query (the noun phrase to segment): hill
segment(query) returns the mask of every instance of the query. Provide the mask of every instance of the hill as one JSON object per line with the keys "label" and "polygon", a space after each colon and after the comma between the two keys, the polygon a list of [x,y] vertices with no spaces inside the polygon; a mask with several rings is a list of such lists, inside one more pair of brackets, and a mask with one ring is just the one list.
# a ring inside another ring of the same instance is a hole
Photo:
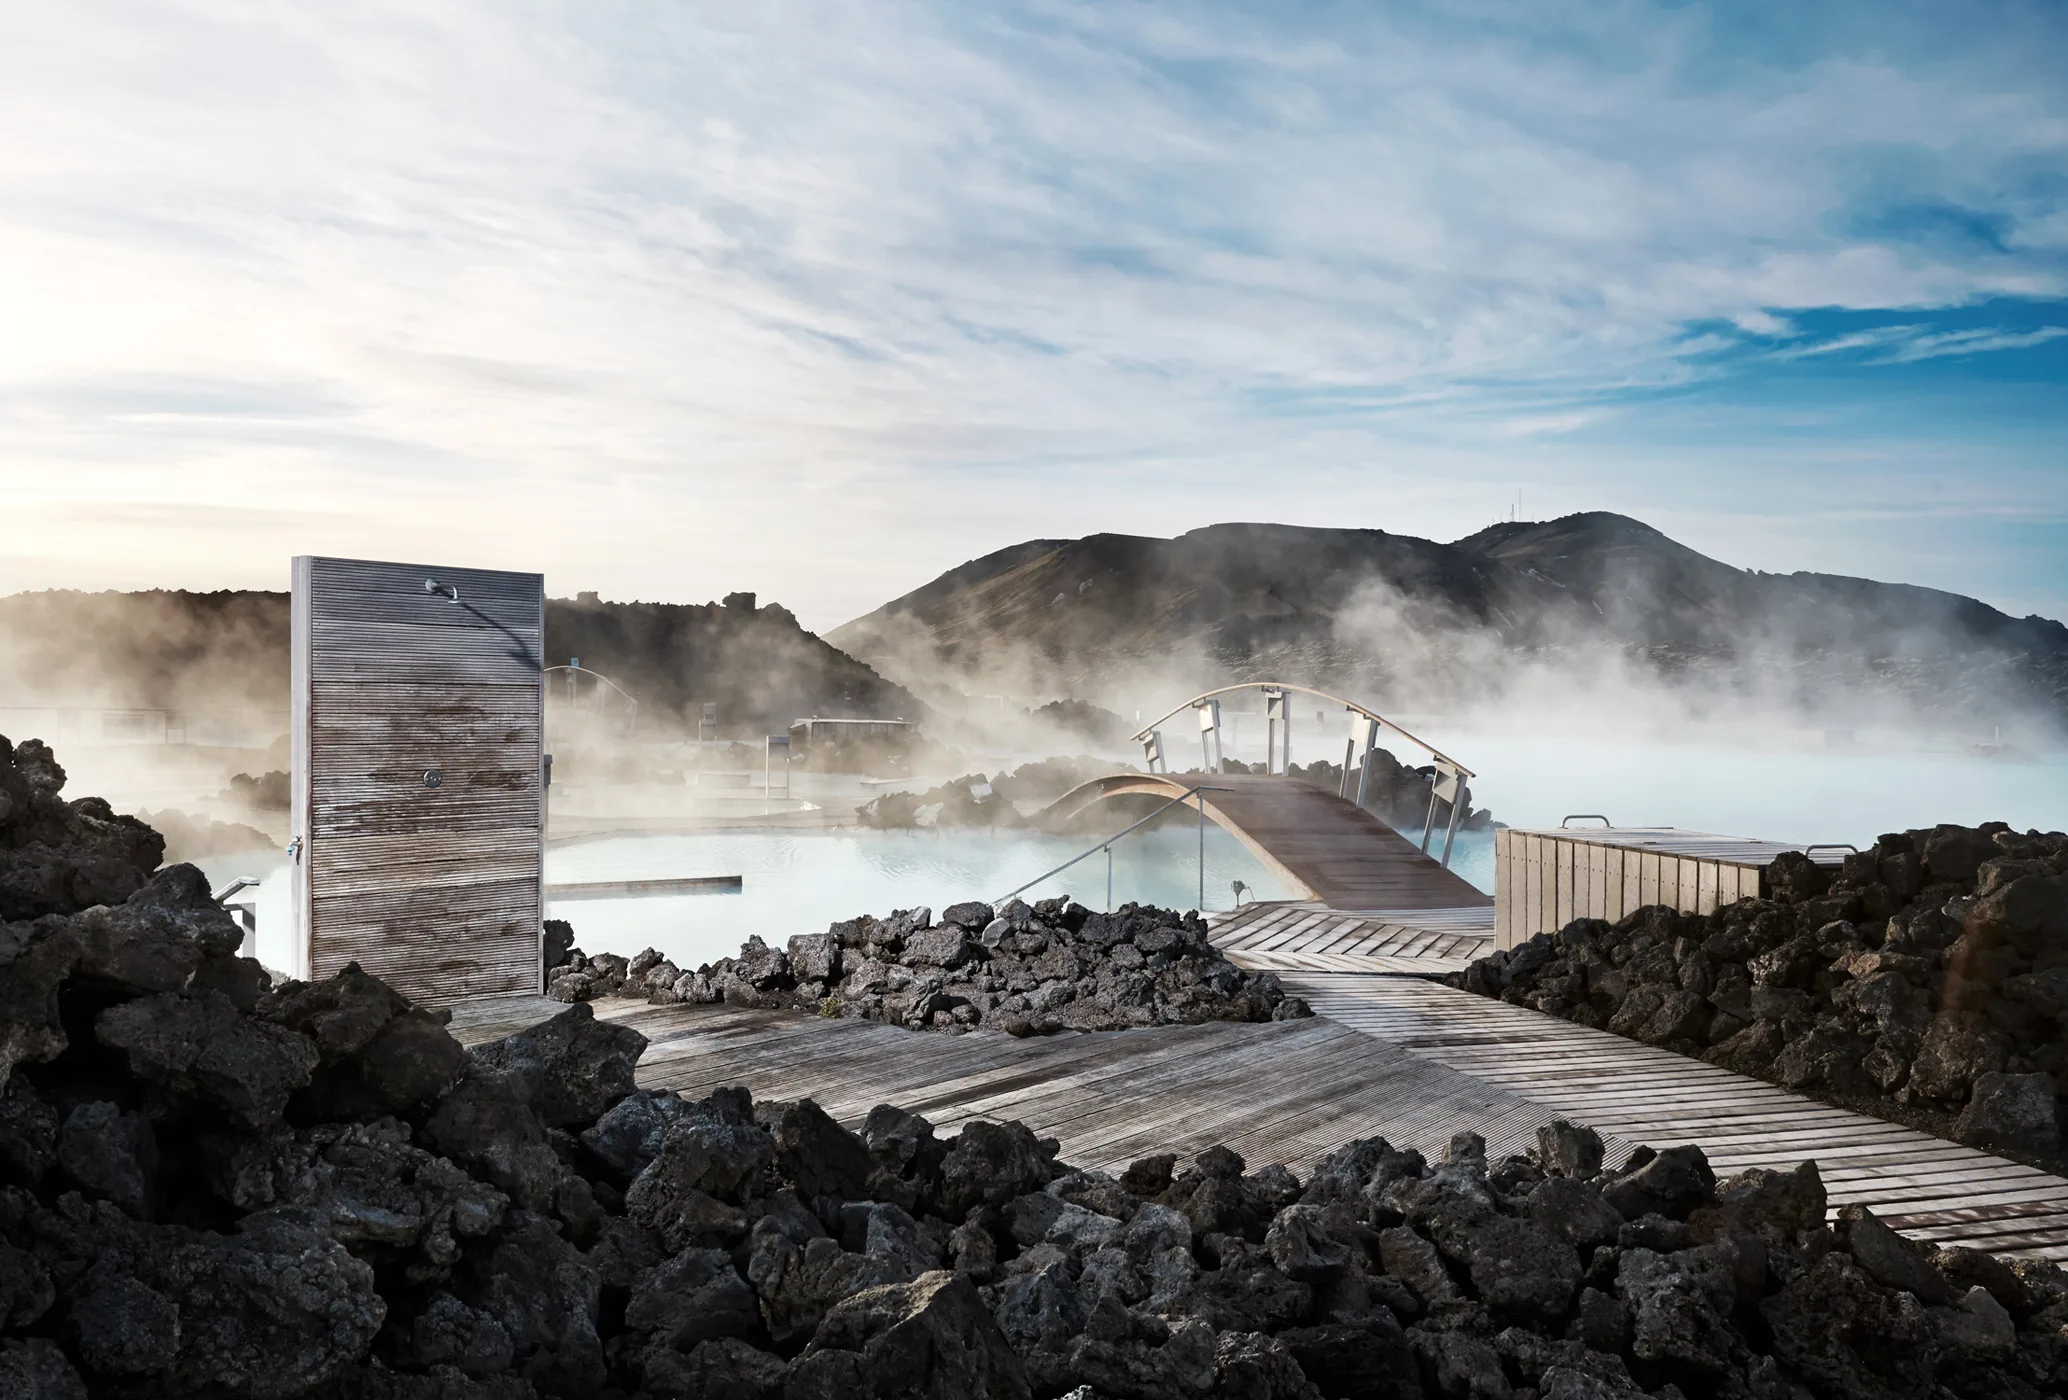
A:
{"label": "hill", "polygon": [[1924,588],[1816,573],[1760,574],[1713,560],[1626,516],[1593,512],[1548,522],[1506,522],[1448,544],[1374,530],[1225,523],[1169,539],[1102,534],[1071,541],[1031,541],[975,560],[827,634],[835,645],[908,684],[1097,699],[1116,708],[1233,678],[1278,678],[1346,688],[1388,704],[1419,708],[1622,685],[1672,688],[1680,699],[1715,705],[1751,699],[1812,714],[1827,723],[1900,715],[1977,731],[2039,713],[2056,726],[2068,715],[2068,628],[2040,617],[2014,618],[1971,598]]}
{"label": "hill", "polygon": [[[7,677],[0,705],[274,713],[283,732],[288,701],[289,599],[285,592],[46,592],[0,597],[0,674]],[[548,599],[546,610],[546,659],[554,665],[579,655],[584,666],[608,676],[640,700],[642,726],[695,728],[703,703],[716,702],[723,733],[744,736],[781,732],[794,717],[811,714],[921,717],[924,709],[911,694],[802,628],[786,609],[741,593],[706,605],[604,602],[587,593],[574,600]]]}

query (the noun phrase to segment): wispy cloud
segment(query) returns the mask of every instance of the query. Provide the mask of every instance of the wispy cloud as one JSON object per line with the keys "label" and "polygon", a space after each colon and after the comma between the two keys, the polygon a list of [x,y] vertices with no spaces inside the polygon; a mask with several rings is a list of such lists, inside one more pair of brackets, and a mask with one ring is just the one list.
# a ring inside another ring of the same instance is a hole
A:
{"label": "wispy cloud", "polygon": [[[1412,511],[1418,529],[1464,526],[1522,470],[1512,457],[1641,420],[1631,404],[1719,375],[1702,324],[1772,341],[1775,364],[1857,353],[1900,365],[2041,347],[2052,330],[1948,328],[1937,312],[1994,298],[2068,297],[2068,203],[2042,176],[2068,153],[2062,26],[2040,13],[1918,29],[1861,4],[1762,45],[1697,6],[1478,6],[1470,23],[1430,11],[1216,5],[788,3],[692,8],[647,1],[269,8],[199,0],[146,7],[20,6],[0,54],[0,129],[35,135],[0,148],[0,491],[12,497],[294,503],[335,529],[165,525],[159,568],[189,580],[268,572],[291,549],[477,551],[653,597],[759,586],[829,624],[958,559],[1023,535],[1108,527],[1177,529],[1221,516]],[[139,569],[136,540],[52,517],[50,540]],[[1797,312],[1832,307],[1895,312],[1903,325],[1816,339]],[[1571,504],[1644,506],[1656,466],[1622,484],[1574,472]],[[172,402],[141,385],[232,385],[238,397]]]}
{"label": "wispy cloud", "polygon": [[1991,352],[2030,348],[2067,335],[2068,327],[2048,326],[2028,332],[2013,332],[1997,329],[1959,331],[1917,336],[1901,344],[1887,358],[1887,363],[1910,363],[1943,356],[1983,354]]}

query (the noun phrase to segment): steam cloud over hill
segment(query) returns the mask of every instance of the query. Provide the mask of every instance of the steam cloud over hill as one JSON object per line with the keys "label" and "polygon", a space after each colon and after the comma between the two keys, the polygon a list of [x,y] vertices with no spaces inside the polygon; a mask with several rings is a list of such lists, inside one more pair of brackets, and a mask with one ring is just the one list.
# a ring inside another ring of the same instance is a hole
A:
{"label": "steam cloud over hill", "polygon": [[[0,658],[11,678],[4,704],[281,711],[287,708],[290,629],[288,594],[267,591],[195,593],[163,590],[137,593],[40,592],[0,598]],[[922,706],[907,692],[803,629],[785,608],[736,593],[722,604],[603,603],[593,596],[546,602],[546,661],[557,665],[579,656],[584,667],[608,676],[640,700],[642,722],[696,725],[695,707],[715,701],[725,730],[780,732],[794,717],[811,713],[921,716]]]}
{"label": "steam cloud over hill", "polygon": [[1393,706],[1453,710],[1483,705],[1662,704],[1700,711],[1753,706],[1839,724],[1898,719],[1973,731],[2022,721],[2058,731],[2068,713],[2068,627],[2035,616],[2017,620],[1973,599],[1923,588],[1811,573],[1776,575],[1741,570],[1703,556],[1634,519],[1596,512],[1543,523],[1501,523],[1450,545],[1378,531],[1226,523],[1167,540],[1119,535],[1027,542],[971,562],[827,634],[830,641],[908,685],[1079,694],[1118,704],[1134,693],[1269,677],[1336,686]]}

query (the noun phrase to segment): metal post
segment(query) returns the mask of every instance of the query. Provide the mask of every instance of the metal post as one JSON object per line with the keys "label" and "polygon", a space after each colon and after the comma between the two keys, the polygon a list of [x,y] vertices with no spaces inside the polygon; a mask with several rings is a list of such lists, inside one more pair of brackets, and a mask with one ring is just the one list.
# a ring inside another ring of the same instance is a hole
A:
{"label": "metal post", "polygon": [[1106,898],[1105,903],[1106,911],[1110,913],[1113,907],[1112,894],[1113,870],[1113,846],[1109,843],[1105,849],[1107,860]]}
{"label": "metal post", "polygon": [[1461,810],[1469,810],[1469,787],[1459,778],[1452,800],[1449,823],[1441,863],[1447,868],[1450,860],[1455,836],[1458,827]]}
{"label": "metal post", "polygon": [[1363,750],[1360,761],[1356,803],[1361,808],[1367,804],[1372,763],[1377,744],[1378,728],[1366,717],[1365,717]]}
{"label": "metal post", "polygon": [[1203,919],[1204,912],[1204,830],[1205,824],[1203,795],[1194,793],[1198,801],[1198,876],[1199,898],[1197,910]]}
{"label": "metal post", "polygon": [[1420,848],[1423,854],[1427,855],[1433,831],[1433,824],[1437,801],[1437,790],[1441,775],[1440,769],[1432,772],[1430,782],[1431,786],[1429,803],[1424,823],[1423,834]]}

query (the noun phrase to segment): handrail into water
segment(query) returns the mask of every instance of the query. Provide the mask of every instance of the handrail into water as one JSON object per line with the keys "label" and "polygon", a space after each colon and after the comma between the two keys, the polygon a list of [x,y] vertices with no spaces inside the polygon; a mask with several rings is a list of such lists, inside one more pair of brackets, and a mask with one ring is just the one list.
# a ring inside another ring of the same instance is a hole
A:
{"label": "handrail into water", "polygon": [[1200,844],[1199,867],[1199,912],[1203,915],[1204,897],[1203,856],[1205,819],[1203,798],[1198,795],[1210,791],[1230,791],[1225,787],[1202,785],[1190,788],[1162,804],[1126,828],[1053,869],[990,901],[994,908],[1102,850],[1108,852],[1106,904],[1109,912],[1112,904],[1112,879],[1111,846],[1119,840],[1174,806],[1198,797]]}

